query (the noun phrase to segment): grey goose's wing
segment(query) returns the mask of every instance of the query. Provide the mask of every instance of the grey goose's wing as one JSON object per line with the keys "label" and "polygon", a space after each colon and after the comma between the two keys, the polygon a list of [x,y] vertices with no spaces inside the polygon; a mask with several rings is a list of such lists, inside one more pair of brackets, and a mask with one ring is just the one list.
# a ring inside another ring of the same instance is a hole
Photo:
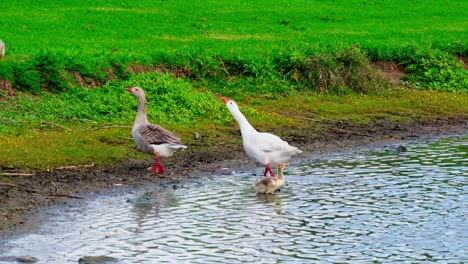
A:
{"label": "grey goose's wing", "polygon": [[169,131],[158,125],[148,124],[149,125],[142,126],[140,127],[139,132],[141,136],[147,143],[152,144],[158,145],[161,144],[181,144],[180,139],[181,138],[179,138]]}

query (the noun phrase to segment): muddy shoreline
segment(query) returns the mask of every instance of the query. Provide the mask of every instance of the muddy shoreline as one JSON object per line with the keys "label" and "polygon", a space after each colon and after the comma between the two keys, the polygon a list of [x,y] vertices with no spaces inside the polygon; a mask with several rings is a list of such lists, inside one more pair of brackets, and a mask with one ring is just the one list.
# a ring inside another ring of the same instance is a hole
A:
{"label": "muddy shoreline", "polygon": [[[152,162],[150,158],[143,160],[131,160],[112,168],[76,168],[34,173],[34,175],[13,176],[17,171],[10,168],[0,168],[0,172],[4,174],[12,173],[11,177],[7,175],[1,176],[1,182],[7,185],[0,185],[0,237],[4,238],[13,235],[19,231],[26,232],[36,226],[39,220],[35,221],[35,216],[44,206],[65,205],[77,204],[94,195],[122,192],[123,188],[141,188],[148,184],[162,188],[176,188],[188,181],[192,181],[208,173],[225,174],[233,171],[242,172],[257,172],[261,169],[244,154],[240,141],[236,145],[220,144],[213,146],[207,141],[200,140],[196,145],[190,146],[189,150],[179,153],[165,161],[167,171],[162,175],[146,172],[146,167]],[[440,119],[432,122],[394,123],[386,125],[379,125],[377,129],[370,127],[347,126],[342,124],[337,124],[318,134],[314,134],[307,129],[295,129],[289,135],[287,131],[281,131],[287,135],[285,139],[294,145],[299,147],[305,152],[291,161],[296,162],[302,159],[310,159],[333,152],[342,152],[390,146],[395,146],[417,140],[427,140],[442,137],[467,135],[468,131],[468,120],[464,118],[458,119]]]}

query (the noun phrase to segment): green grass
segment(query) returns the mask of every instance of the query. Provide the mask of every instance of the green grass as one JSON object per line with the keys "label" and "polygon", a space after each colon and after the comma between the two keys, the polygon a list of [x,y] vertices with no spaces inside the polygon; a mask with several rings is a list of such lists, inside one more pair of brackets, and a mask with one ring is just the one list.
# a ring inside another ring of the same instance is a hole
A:
{"label": "green grass", "polygon": [[87,165],[93,164],[99,167],[113,165],[129,158],[144,158],[143,154],[131,148],[132,141],[127,131],[123,129],[87,130],[82,127],[75,126],[65,129],[34,129],[29,131],[25,131],[18,136],[11,136],[3,135],[0,144],[2,148],[0,165],[12,166],[16,168],[48,170],[64,166]]}
{"label": "green grass", "polygon": [[[345,121],[355,125],[366,124],[373,124],[377,117],[387,122],[398,121],[436,120],[440,118],[466,118],[468,113],[468,96],[445,92],[410,90],[410,91],[399,90],[395,91],[388,91],[379,95],[353,95],[340,96],[317,94],[300,94],[281,98],[264,100],[266,99],[251,98],[247,101],[247,105],[252,105],[260,114],[275,113],[271,117],[276,120],[278,128],[283,125],[296,126],[299,120],[311,120],[317,124],[338,121]],[[256,123],[266,128],[274,123],[270,119],[258,118],[254,115],[250,116],[256,119]],[[289,119],[290,123],[281,122]]]}
{"label": "green grass", "polygon": [[370,1],[354,0],[325,2],[300,0],[290,1],[212,1],[153,1],[147,0],[129,3],[114,0],[104,1],[32,1],[17,0],[0,2],[0,26],[1,38],[7,43],[10,60],[19,60],[33,56],[45,48],[74,56],[105,57],[112,53],[120,54],[132,60],[149,60],[154,53],[176,50],[185,53],[197,53],[201,51],[217,54],[239,54],[243,56],[253,56],[290,47],[304,48],[348,45],[358,43],[363,47],[373,51],[376,57],[384,58],[407,46],[435,46],[452,51],[460,49],[465,53],[468,36],[468,23],[465,18],[468,5],[467,1]]}
{"label": "green grass", "polygon": [[[262,78],[267,82],[277,83],[289,78],[313,90],[339,92],[367,92],[370,87],[355,87],[369,77],[367,73],[354,79],[348,77],[364,71],[355,68],[355,62],[364,62],[358,57],[364,57],[368,60],[389,60],[398,62],[406,67],[410,74],[409,82],[419,87],[447,90],[467,90],[468,75],[461,64],[457,64],[453,55],[468,56],[468,25],[464,12],[468,7],[468,3],[462,0],[446,2],[420,1],[416,2],[398,1],[337,1],[326,3],[322,1],[247,1],[243,2],[221,1],[145,1],[126,3],[113,0],[105,1],[31,1],[18,0],[0,2],[0,36],[7,44],[7,55],[4,62],[0,62],[0,79],[10,80],[15,88],[35,93],[44,90],[62,92],[77,84],[87,86],[101,86],[111,79],[127,80],[132,65],[157,66],[166,71],[176,70],[198,80],[206,78],[229,79],[236,76]],[[83,85],[72,78],[76,72],[86,81]],[[424,63],[425,58],[431,60],[430,64]],[[326,82],[319,80],[323,74]],[[374,82],[366,85],[380,86]],[[328,82],[337,76],[337,80]]]}

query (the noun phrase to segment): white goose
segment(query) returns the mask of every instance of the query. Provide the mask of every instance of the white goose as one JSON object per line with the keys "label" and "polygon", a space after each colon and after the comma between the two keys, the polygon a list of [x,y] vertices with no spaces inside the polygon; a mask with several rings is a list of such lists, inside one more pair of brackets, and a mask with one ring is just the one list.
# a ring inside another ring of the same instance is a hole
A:
{"label": "white goose", "polygon": [[141,151],[155,156],[155,166],[147,168],[148,171],[152,171],[157,173],[161,173],[165,170],[159,160],[159,157],[170,157],[176,150],[188,148],[186,146],[180,143],[180,139],[172,133],[159,125],[150,124],[147,119],[146,110],[146,101],[144,91],[139,87],[134,87],[125,89],[137,98],[138,106],[138,110],[132,130],[132,136],[136,144]]}
{"label": "white goose", "polygon": [[294,155],[303,152],[297,148],[290,145],[277,136],[269,133],[263,133],[259,132],[252,126],[241,112],[235,102],[224,97],[221,98],[234,118],[238,123],[241,131],[244,149],[247,155],[266,167],[264,173],[265,177],[269,172],[271,176],[275,175],[270,166],[276,166],[281,163],[286,163]]}

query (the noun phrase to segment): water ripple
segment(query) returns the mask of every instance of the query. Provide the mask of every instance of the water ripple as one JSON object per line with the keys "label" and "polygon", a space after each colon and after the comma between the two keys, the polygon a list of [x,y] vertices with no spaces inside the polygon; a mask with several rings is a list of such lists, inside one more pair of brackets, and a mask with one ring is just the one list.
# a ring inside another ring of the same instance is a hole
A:
{"label": "water ripple", "polygon": [[[463,138],[409,146],[409,151],[400,153],[391,150],[361,154],[349,154],[287,166],[286,185],[276,195],[256,195],[252,183],[255,178],[247,175],[217,176],[212,180],[202,180],[187,188],[141,193],[130,197],[109,198],[104,197],[90,203],[84,211],[71,209],[67,214],[59,215],[37,233],[18,238],[9,242],[9,252],[2,253],[1,257],[28,255],[37,257],[41,263],[76,263],[81,256],[111,256],[125,263],[363,263],[376,262],[409,263],[444,262],[457,263],[467,262],[466,249],[468,243],[467,220],[467,142]],[[76,219],[72,216],[81,213]]]}

